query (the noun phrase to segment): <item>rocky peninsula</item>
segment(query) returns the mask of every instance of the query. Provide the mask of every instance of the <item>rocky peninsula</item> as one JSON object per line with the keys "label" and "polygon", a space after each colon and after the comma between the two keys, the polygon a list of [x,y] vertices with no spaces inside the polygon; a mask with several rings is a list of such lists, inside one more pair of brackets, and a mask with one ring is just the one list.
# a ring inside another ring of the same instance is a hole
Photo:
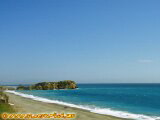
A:
{"label": "rocky peninsula", "polygon": [[74,89],[78,88],[76,82],[75,82],[71,80],[63,80],[65,81],[53,82],[42,82],[29,86],[19,86],[18,85],[17,90],[48,90],[63,89]]}

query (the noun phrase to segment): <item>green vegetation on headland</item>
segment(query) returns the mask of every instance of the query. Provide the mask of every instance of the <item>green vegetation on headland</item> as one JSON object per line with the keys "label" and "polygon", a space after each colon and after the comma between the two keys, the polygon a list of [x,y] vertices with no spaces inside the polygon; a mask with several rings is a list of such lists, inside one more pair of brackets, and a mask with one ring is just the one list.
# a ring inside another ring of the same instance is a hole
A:
{"label": "green vegetation on headland", "polygon": [[34,85],[28,86],[19,86],[18,85],[17,90],[48,90],[63,89],[74,89],[78,88],[76,83],[74,81],[70,80],[63,80],[65,81],[53,82],[44,82],[38,83]]}

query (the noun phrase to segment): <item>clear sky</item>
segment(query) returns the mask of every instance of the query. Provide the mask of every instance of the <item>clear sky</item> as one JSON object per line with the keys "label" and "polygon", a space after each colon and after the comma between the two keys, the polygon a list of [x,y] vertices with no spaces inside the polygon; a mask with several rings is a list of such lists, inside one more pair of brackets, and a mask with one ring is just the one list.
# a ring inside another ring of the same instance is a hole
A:
{"label": "clear sky", "polygon": [[151,82],[155,83],[160,82],[160,0],[0,0],[0,83],[14,84],[17,83],[29,83],[42,81],[63,80],[70,79],[80,83],[101,83],[142,82]]}

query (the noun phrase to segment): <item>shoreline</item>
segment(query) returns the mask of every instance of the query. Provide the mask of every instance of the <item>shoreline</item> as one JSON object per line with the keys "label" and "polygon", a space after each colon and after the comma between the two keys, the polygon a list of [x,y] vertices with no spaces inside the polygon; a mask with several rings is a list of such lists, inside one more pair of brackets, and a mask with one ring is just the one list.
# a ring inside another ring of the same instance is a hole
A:
{"label": "shoreline", "polygon": [[[140,120],[159,120],[160,118],[159,116],[147,116],[143,114],[137,114],[131,113],[124,111],[120,111],[114,110],[107,108],[93,108],[88,106],[78,105],[70,103],[54,100],[52,100],[45,98],[36,96],[29,94],[22,93],[20,92],[7,90],[6,92],[5,90],[6,94],[18,96],[23,98],[28,99],[39,102],[42,104],[44,104],[42,103],[58,106],[56,105],[61,106],[65,107],[60,109],[63,110],[65,109],[63,108],[72,108],[72,111],[78,110],[77,109],[81,111],[85,111],[91,113],[100,115],[113,117],[115,118],[119,118],[121,120],[127,119]],[[25,106],[21,106],[21,108],[23,107]],[[15,99],[17,99],[16,97]],[[20,111],[22,111],[21,109]],[[113,118],[112,120],[114,120]],[[21,101],[20,102],[21,104]]]}
{"label": "shoreline", "polygon": [[124,118],[120,118],[108,115],[104,115],[96,113],[93,113],[87,110],[67,106],[54,103],[48,103],[40,101],[37,101],[30,98],[26,98],[18,95],[12,94],[14,93],[5,92],[5,94],[7,94],[9,98],[9,103],[13,105],[11,106],[15,109],[16,113],[24,113],[41,114],[41,113],[50,114],[55,112],[58,113],[63,113],[76,114],[76,118],[72,118],[72,120],[128,120]]}

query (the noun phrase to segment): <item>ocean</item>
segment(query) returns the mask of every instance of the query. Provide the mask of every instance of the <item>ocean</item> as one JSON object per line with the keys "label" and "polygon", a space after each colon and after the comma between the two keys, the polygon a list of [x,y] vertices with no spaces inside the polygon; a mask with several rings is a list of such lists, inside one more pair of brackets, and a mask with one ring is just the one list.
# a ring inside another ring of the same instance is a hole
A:
{"label": "ocean", "polygon": [[120,117],[123,118],[129,118],[139,120],[160,120],[160,84],[78,84],[79,89],[71,90],[33,90],[31,91],[27,90],[19,91],[15,91],[14,93],[22,96],[45,102],[61,104],[73,107],[75,107],[88,110],[92,112]]}

